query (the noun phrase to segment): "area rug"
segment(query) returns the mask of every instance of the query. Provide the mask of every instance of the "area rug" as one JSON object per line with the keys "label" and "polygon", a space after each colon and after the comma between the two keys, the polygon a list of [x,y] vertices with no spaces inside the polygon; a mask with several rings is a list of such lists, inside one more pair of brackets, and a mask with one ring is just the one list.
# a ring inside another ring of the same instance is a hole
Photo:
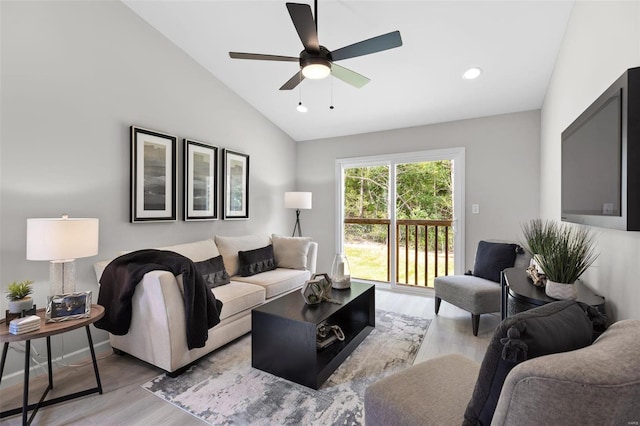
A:
{"label": "area rug", "polygon": [[431,320],[376,309],[376,327],[320,388],[316,391],[251,367],[251,336],[247,335],[212,353],[180,376],[171,378],[163,374],[142,385],[144,389],[206,422],[215,425],[360,425],[364,423],[364,391],[368,385],[394,372],[410,366],[414,361]]}

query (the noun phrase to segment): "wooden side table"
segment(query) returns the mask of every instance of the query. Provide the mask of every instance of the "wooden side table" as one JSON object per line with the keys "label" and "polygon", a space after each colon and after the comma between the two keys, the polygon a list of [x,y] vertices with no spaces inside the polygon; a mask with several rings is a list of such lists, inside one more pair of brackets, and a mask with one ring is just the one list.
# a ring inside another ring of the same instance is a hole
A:
{"label": "wooden side table", "polygon": [[[2,379],[8,349],[11,342],[25,341],[25,364],[24,375],[23,404],[22,408],[17,408],[4,411],[0,413],[0,419],[22,412],[22,425],[29,425],[40,407],[48,406],[94,393],[102,394],[102,390],[96,358],[89,326],[104,316],[104,309],[101,305],[92,304],[90,317],[62,322],[46,323],[44,319],[45,313],[44,309],[38,309],[37,314],[41,319],[41,326],[38,330],[24,334],[14,335],[10,333],[4,319],[0,320],[0,342],[4,343],[0,367],[0,384]],[[50,336],[61,334],[81,327],[85,327],[93,364],[97,387],[50,399],[45,401],[47,394],[53,387],[51,353]],[[38,402],[34,404],[28,404],[29,388],[29,379],[31,340],[46,337],[47,347],[48,379],[48,385]],[[29,410],[33,410],[31,416],[27,419]]]}

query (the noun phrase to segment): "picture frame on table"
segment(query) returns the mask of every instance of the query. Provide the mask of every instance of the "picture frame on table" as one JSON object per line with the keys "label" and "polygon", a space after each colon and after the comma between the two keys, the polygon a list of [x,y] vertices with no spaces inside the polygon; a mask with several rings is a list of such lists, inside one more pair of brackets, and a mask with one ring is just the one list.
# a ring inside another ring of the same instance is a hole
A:
{"label": "picture frame on table", "polygon": [[131,148],[131,180],[130,223],[142,222],[176,221],[176,167],[177,137],[152,130],[131,126],[130,130]]}
{"label": "picture frame on table", "polygon": [[45,321],[48,323],[55,322],[59,322],[90,317],[91,311],[92,295],[91,291],[78,292],[49,296],[47,298],[47,303],[45,311]]}
{"label": "picture frame on table", "polygon": [[223,219],[227,220],[238,219],[249,219],[249,155],[225,149],[224,148],[223,153]]}
{"label": "picture frame on table", "polygon": [[184,217],[184,221],[209,220],[218,220],[218,147],[189,139],[184,139]]}

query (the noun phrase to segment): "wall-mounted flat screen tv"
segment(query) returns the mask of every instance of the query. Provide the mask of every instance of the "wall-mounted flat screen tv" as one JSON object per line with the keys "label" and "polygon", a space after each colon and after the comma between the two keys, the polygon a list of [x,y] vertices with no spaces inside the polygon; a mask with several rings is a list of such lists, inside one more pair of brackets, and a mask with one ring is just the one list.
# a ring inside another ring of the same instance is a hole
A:
{"label": "wall-mounted flat screen tv", "polygon": [[623,230],[640,230],[640,67],[628,70],[582,113],[561,135],[562,144],[561,203],[563,221]]}

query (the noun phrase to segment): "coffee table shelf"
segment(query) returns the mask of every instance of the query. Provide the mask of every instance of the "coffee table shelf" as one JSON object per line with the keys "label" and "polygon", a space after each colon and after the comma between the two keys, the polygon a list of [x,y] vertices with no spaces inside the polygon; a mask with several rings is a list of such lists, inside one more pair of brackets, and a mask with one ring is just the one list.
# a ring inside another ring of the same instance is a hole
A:
{"label": "coffee table shelf", "polygon": [[[354,282],[349,290],[332,290],[331,298],[341,301],[340,305],[327,302],[316,305],[306,305],[299,292],[294,292],[252,310],[252,366],[259,369],[314,389],[318,389],[365,338],[375,326],[375,293],[373,285]],[[345,335],[345,341],[337,342],[324,349],[316,349],[316,330],[319,325],[326,322],[331,325],[340,325]]]}

